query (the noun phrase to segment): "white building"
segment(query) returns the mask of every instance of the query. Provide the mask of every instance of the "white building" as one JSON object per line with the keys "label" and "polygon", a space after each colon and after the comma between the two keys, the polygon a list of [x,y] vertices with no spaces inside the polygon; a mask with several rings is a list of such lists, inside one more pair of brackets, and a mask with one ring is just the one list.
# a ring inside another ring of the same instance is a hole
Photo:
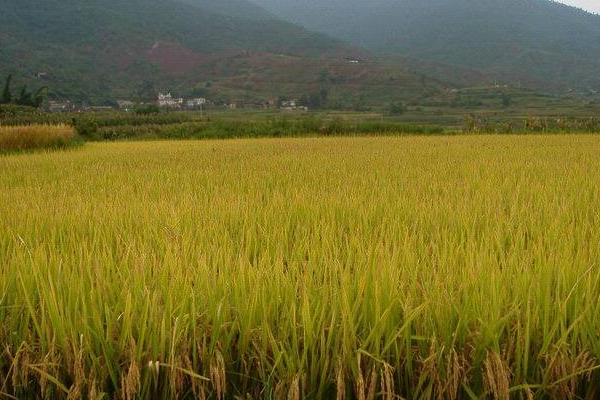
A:
{"label": "white building", "polygon": [[76,110],[74,104],[67,100],[68,101],[52,101],[52,100],[47,103],[46,107],[47,111],[52,112],[68,112]]}
{"label": "white building", "polygon": [[173,97],[170,92],[165,94],[163,93],[159,93],[157,103],[159,107],[170,108],[179,108],[183,105],[184,101],[183,98],[173,98]]}
{"label": "white building", "polygon": [[117,102],[119,109],[126,111],[130,111],[134,109],[135,107],[135,103],[131,101],[125,100],[117,100]]}
{"label": "white building", "polygon": [[208,101],[204,98],[194,98],[192,99],[188,99],[185,104],[187,108],[199,108],[206,104],[207,102]]}
{"label": "white building", "polygon": [[286,111],[308,111],[308,107],[300,105],[300,102],[297,100],[286,100],[288,101],[283,101],[282,100],[280,109]]}

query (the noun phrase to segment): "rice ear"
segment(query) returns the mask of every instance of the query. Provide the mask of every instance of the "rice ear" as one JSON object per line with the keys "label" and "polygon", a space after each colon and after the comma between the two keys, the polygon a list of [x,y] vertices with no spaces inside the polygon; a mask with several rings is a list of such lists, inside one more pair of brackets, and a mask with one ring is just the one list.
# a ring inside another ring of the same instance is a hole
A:
{"label": "rice ear", "polygon": [[296,375],[292,381],[288,391],[287,400],[301,400],[300,376],[301,375]]}
{"label": "rice ear", "polygon": [[141,376],[139,367],[136,362],[132,360],[129,366],[126,374],[122,377],[121,384],[121,395],[124,400],[135,400],[136,396],[140,389],[141,379],[140,381]]}
{"label": "rice ear", "polygon": [[220,351],[217,350],[213,356],[213,358],[210,364],[210,377],[216,397],[220,400],[224,399],[226,392],[226,375],[225,364],[223,356]]}
{"label": "rice ear", "polygon": [[488,352],[484,364],[484,381],[488,392],[492,395],[495,400],[510,400],[510,378],[511,374],[506,364],[497,352]]}
{"label": "rice ear", "polygon": [[336,376],[336,400],[345,400],[346,396],[346,385],[343,367],[341,361],[338,364]]}

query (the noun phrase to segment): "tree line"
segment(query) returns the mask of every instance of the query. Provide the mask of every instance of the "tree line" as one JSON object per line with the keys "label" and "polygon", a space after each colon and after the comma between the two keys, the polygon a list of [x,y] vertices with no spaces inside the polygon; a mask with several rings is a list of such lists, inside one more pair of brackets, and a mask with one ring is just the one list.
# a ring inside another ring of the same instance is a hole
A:
{"label": "tree line", "polygon": [[0,105],[5,104],[13,104],[38,108],[41,106],[47,95],[48,89],[47,87],[43,87],[34,92],[28,90],[27,85],[24,85],[20,90],[17,95],[13,95],[11,87],[12,81],[12,75],[10,75],[6,78],[0,98]]}

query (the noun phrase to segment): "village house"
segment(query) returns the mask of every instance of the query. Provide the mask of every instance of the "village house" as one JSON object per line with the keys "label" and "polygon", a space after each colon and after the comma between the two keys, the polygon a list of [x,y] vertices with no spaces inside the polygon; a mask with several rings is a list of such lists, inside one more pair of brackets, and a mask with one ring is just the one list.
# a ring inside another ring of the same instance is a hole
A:
{"label": "village house", "polygon": [[76,110],[74,104],[69,101],[54,101],[52,100],[47,103],[46,107],[45,107],[48,112],[56,113],[61,112],[68,112]]}
{"label": "village house", "polygon": [[281,104],[280,109],[286,111],[308,111],[308,107],[302,105],[301,106],[299,101],[297,100],[285,100],[281,102]]}
{"label": "village house", "polygon": [[186,108],[191,109],[195,109],[200,108],[204,105],[207,104],[207,100],[204,98],[192,98],[194,99],[189,99],[185,102]]}
{"label": "village house", "polygon": [[181,108],[184,103],[184,102],[183,98],[174,98],[170,92],[165,94],[159,92],[158,96],[157,105],[162,108]]}
{"label": "village house", "polygon": [[347,62],[351,64],[359,64],[363,62],[360,58],[348,57],[345,58],[346,62]]}
{"label": "village house", "polygon": [[130,111],[134,110],[135,106],[135,103],[131,101],[125,100],[117,100],[118,108],[124,111]]}
{"label": "village house", "polygon": [[295,109],[297,106],[297,100],[285,100],[281,102],[281,108],[284,109]]}
{"label": "village house", "polygon": [[82,108],[83,111],[100,112],[109,112],[114,110],[114,107],[110,106],[88,106]]}
{"label": "village house", "polygon": [[256,100],[257,101],[252,101],[244,103],[244,108],[257,109],[268,109],[273,108],[274,102],[272,103],[268,101],[264,101]]}

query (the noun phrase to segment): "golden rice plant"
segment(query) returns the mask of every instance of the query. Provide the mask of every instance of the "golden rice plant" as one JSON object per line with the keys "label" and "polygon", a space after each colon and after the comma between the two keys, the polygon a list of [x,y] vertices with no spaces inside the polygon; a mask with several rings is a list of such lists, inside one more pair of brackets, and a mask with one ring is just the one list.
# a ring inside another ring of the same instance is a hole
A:
{"label": "golden rice plant", "polygon": [[514,136],[291,139],[122,143],[91,143],[79,151],[5,155],[0,163],[0,398],[91,399],[453,399],[598,399],[600,390],[600,136]]}
{"label": "golden rice plant", "polygon": [[0,126],[0,151],[28,150],[32,149],[54,147],[61,147],[70,144],[76,137],[75,131],[71,126],[63,125],[29,125],[25,126]]}

